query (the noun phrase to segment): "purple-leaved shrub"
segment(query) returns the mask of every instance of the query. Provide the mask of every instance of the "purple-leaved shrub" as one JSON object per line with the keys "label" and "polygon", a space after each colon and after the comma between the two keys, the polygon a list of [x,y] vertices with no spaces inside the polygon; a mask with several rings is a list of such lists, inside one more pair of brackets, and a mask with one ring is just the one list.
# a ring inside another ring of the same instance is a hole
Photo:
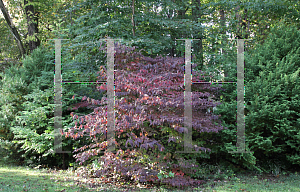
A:
{"label": "purple-leaved shrub", "polygon": [[[98,177],[113,174],[119,174],[125,178],[139,182],[150,182],[163,183],[177,187],[196,185],[204,182],[192,179],[187,169],[198,166],[194,163],[183,165],[184,159],[178,159],[179,155],[174,155],[175,151],[183,150],[183,134],[187,130],[184,126],[184,58],[164,57],[150,58],[144,56],[133,48],[129,48],[119,44],[115,44],[115,93],[116,97],[115,102],[115,144],[117,153],[107,152],[103,153],[107,146],[107,98],[103,97],[101,101],[85,97],[81,98],[86,103],[82,106],[94,106],[94,112],[88,115],[82,116],[72,113],[73,119],[77,119],[74,126],[68,132],[62,133],[66,137],[71,137],[75,139],[83,138],[91,140],[92,144],[83,146],[75,150],[75,158],[81,165],[89,160],[94,160],[94,164],[102,166],[94,166],[92,173],[94,177]],[[212,87],[208,84],[193,84],[193,89],[201,89],[201,93],[193,91],[192,97],[193,113],[192,125],[194,130],[200,133],[205,132],[217,132],[224,128],[217,123],[219,117],[210,113],[205,113],[207,108],[211,108],[220,104],[213,101],[213,93],[221,87]],[[192,70],[193,81],[199,81],[205,77],[203,72]],[[188,145],[200,153],[211,150],[193,143]],[[106,81],[106,68],[102,66],[99,72],[99,81]],[[165,171],[170,174],[158,179],[158,175],[160,171]],[[106,85],[97,86],[97,91],[107,91]],[[197,66],[193,63],[192,67]]]}

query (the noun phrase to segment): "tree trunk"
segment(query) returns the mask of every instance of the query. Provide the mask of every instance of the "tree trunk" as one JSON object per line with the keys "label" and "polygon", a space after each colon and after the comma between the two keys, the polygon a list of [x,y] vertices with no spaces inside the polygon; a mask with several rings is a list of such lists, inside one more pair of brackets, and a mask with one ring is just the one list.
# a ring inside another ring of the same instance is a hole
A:
{"label": "tree trunk", "polygon": [[132,28],[133,36],[135,36],[135,24],[134,19],[135,5],[135,0],[132,0],[132,20],[131,18],[132,22]]}
{"label": "tree trunk", "polygon": [[[220,20],[221,32],[222,35],[226,35],[226,31],[225,26],[226,28],[225,12],[222,8],[219,12],[220,16]],[[224,73],[224,78],[228,77],[228,68],[224,66],[224,65],[223,63]],[[226,56],[226,52],[224,48],[221,49],[221,54]],[[225,45],[227,44],[227,39],[225,39],[225,36],[222,41],[222,44]]]}
{"label": "tree trunk", "polygon": [[[174,2],[179,6],[181,5],[183,7],[179,10],[176,10],[177,14],[176,18],[179,22],[181,25],[182,23],[181,19],[186,19],[186,13],[188,9],[188,7],[185,7],[185,6],[182,1],[175,0]],[[183,33],[179,34],[177,32],[178,36],[176,35],[178,39],[183,39],[187,38],[187,32],[185,31],[180,31]],[[176,54],[176,56],[182,57],[183,56],[184,58],[184,55],[180,50],[177,56]],[[190,35],[189,33],[188,35]],[[179,43],[178,41],[177,43]]]}
{"label": "tree trunk", "polygon": [[65,153],[62,153],[63,157],[63,162],[62,169],[65,170],[66,170],[65,157]]}
{"label": "tree trunk", "polygon": [[[249,27],[249,23],[247,26],[247,18],[248,20],[247,16],[248,12],[246,8],[244,11],[244,17],[241,16],[239,12],[240,7],[239,5],[235,8],[236,14],[236,18],[238,22],[237,27],[236,37],[239,39],[248,39],[250,31]],[[248,25],[248,29],[247,31],[247,27]]]}
{"label": "tree trunk", "polygon": [[15,26],[12,21],[6,8],[5,7],[5,6],[2,0],[0,0],[0,8],[3,14],[9,28],[15,39],[17,43],[17,45],[20,51],[21,57],[24,57],[25,53],[25,50],[23,45],[19,34]]}
{"label": "tree trunk", "polygon": [[240,6],[239,5],[235,8],[236,14],[236,19],[238,23],[237,22],[237,26],[236,37],[239,39],[241,39],[241,33],[240,20],[241,20],[239,12]]}
{"label": "tree trunk", "polygon": [[32,3],[32,0],[24,0],[24,4],[25,12],[27,20],[29,41],[29,48],[31,52],[35,49],[40,45],[40,41],[38,37],[37,38],[38,30],[38,20],[39,14],[37,11],[36,13],[33,5],[29,5],[27,4]]}
{"label": "tree trunk", "polygon": [[248,11],[246,8],[244,11],[244,19],[242,21],[243,37],[246,39],[248,39],[250,34],[249,35],[250,31],[248,23],[247,25],[248,16],[247,18],[248,12]]}
{"label": "tree trunk", "polygon": [[[196,33],[192,35],[194,39],[200,39],[193,42],[194,46],[193,47],[196,57],[198,58],[197,61],[199,61],[199,65],[201,70],[203,67],[203,43],[202,39],[203,39],[202,29],[201,27],[200,31],[196,31]],[[201,0],[193,0],[193,4],[197,7],[192,9],[192,13],[193,17],[192,17],[194,21],[201,24],[201,21],[198,21],[199,18],[200,20],[202,16],[201,9]]]}

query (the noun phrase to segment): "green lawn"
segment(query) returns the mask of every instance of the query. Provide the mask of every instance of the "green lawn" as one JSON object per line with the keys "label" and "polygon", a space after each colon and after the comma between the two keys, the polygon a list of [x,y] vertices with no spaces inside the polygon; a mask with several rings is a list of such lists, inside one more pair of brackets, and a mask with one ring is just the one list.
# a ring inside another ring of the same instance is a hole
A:
{"label": "green lawn", "polygon": [[23,191],[39,192],[46,191],[50,192],[59,191],[73,192],[78,191],[148,191],[203,191],[217,191],[221,192],[226,191],[256,191],[289,192],[300,192],[300,175],[296,173],[292,174],[282,175],[277,176],[248,174],[238,175],[233,178],[230,178],[222,180],[209,180],[200,188],[180,190],[173,190],[161,188],[161,189],[154,188],[144,189],[138,189],[136,185],[123,183],[122,181],[117,182],[107,181],[102,181],[98,178],[92,178],[86,179],[77,177],[73,171],[60,171],[45,169],[38,170],[26,167],[3,165],[0,168],[0,191],[22,192]]}
{"label": "green lawn", "polygon": [[209,182],[210,183],[206,185],[214,186],[209,188],[207,186],[206,190],[201,191],[216,191],[220,192],[231,191],[235,191],[266,192],[264,191],[273,192],[300,192],[300,174],[290,174],[287,176],[281,175],[277,176],[261,175],[260,176],[253,174],[241,174],[229,180],[227,180],[219,181],[221,180]]}

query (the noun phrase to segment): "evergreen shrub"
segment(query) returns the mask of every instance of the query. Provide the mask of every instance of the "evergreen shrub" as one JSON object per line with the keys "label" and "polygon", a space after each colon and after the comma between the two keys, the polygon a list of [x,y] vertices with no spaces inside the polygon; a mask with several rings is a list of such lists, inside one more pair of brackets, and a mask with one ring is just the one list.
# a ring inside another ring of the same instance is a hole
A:
{"label": "evergreen shrub", "polygon": [[[268,37],[262,45],[257,45],[255,50],[245,52],[245,125],[246,151],[253,151],[254,153],[245,153],[241,154],[233,153],[231,154],[227,152],[236,150],[235,144],[237,140],[236,133],[236,86],[232,85],[224,85],[223,88],[227,89],[223,94],[223,104],[221,104],[215,114],[221,114],[222,125],[229,128],[221,131],[214,139],[221,143],[215,148],[214,155],[221,159],[223,164],[228,165],[240,166],[261,172],[264,171],[270,172],[269,163],[270,160],[279,162],[288,169],[298,167],[299,169],[300,161],[300,144],[299,140],[300,136],[300,91],[299,87],[300,57],[300,31],[295,27],[279,23],[278,26],[272,28]],[[231,74],[225,81],[236,81],[236,70],[231,70]]]}

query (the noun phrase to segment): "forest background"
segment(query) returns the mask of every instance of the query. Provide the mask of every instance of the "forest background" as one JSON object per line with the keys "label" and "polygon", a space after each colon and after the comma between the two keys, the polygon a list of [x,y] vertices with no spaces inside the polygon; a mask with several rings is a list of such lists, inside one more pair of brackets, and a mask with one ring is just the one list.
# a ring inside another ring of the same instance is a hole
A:
{"label": "forest background", "polygon": [[[300,134],[299,67],[300,42],[299,6],[296,0],[248,1],[208,1],[199,0],[185,1],[179,0],[143,1],[56,1],[28,0],[22,1],[0,0],[1,15],[0,22],[1,35],[0,40],[1,81],[0,112],[0,146],[2,161],[34,166],[40,165],[52,167],[56,166],[64,168],[80,166],[80,157],[86,156],[83,164],[91,175],[97,175],[101,163],[106,155],[84,153],[77,153],[79,148],[96,144],[91,135],[79,138],[63,136],[63,151],[77,151],[73,153],[54,153],[54,55],[54,38],[69,39],[62,42],[62,77],[64,81],[95,82],[106,63],[106,41],[99,41],[107,37],[119,39],[120,43],[129,47],[136,47],[133,52],[140,52],[152,66],[157,67],[158,56],[184,58],[185,48],[184,42],[175,39],[200,39],[192,42],[192,63],[197,65],[192,70],[206,76],[206,82],[219,80],[236,82],[237,48],[235,39],[252,39],[245,41],[245,134],[246,150],[254,153],[227,153],[236,149],[236,106],[236,84],[222,84],[222,89],[207,88],[212,97],[203,96],[202,103],[205,107],[199,111],[208,116],[219,115],[221,129],[210,124],[205,132],[193,131],[193,144],[210,150],[197,154],[175,154],[171,147],[167,148],[164,142],[165,150],[149,151],[148,147],[144,149],[137,147],[139,154],[134,160],[144,167],[157,162],[157,157],[161,155],[165,161],[177,166],[175,173],[179,176],[202,179],[206,176],[201,168],[189,173],[190,168],[202,164],[219,164],[234,171],[246,169],[262,172],[270,172],[274,163],[279,164],[282,169],[298,169],[300,164],[299,145]],[[63,132],[68,133],[75,125],[73,114],[90,115],[95,110],[81,98],[92,98],[100,101],[106,94],[96,84],[63,84],[62,107]],[[180,139],[184,134],[167,123],[160,126],[157,139],[167,138],[166,132]],[[137,130],[120,130],[120,132],[145,135],[154,138],[156,134]],[[106,173],[117,165],[106,162]],[[182,150],[182,138],[174,144],[178,150]],[[138,63],[132,52],[124,57]],[[221,102],[215,109],[205,101]],[[156,170],[171,171],[171,167],[162,166]],[[118,140],[127,147],[130,140]],[[181,165],[181,161],[193,162],[188,166]],[[149,120],[144,126],[154,128]],[[151,174],[157,176],[157,172],[145,175],[151,179]],[[99,133],[97,137],[106,136],[105,132]],[[115,58],[123,54],[119,51]],[[174,62],[169,58],[166,63]],[[128,68],[133,63],[127,62]],[[196,89],[194,84],[191,89]]]}

